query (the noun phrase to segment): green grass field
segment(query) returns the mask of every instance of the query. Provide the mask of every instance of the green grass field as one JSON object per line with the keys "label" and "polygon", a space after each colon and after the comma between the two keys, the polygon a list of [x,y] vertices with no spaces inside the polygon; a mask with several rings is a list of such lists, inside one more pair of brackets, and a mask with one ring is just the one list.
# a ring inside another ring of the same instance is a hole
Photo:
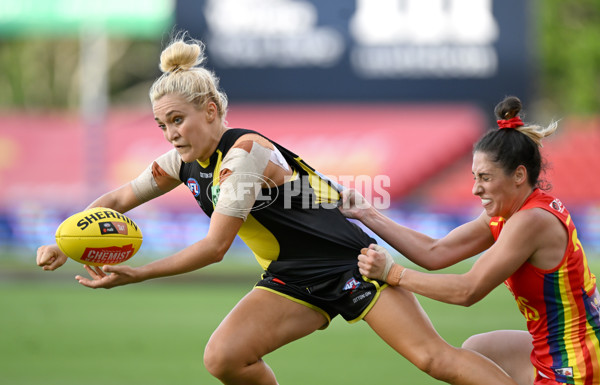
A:
{"label": "green grass field", "polygon": [[[0,383],[14,385],[56,385],[85,384],[89,385],[218,384],[202,366],[203,349],[211,333],[236,302],[251,288],[258,274],[255,266],[237,266],[227,261],[199,272],[189,274],[185,279],[169,278],[108,290],[92,290],[81,286],[72,278],[83,269],[71,261],[57,272],[45,272],[34,266],[33,258],[30,266],[0,263]],[[364,322],[351,325],[336,317],[328,329],[316,332],[269,355],[265,359],[277,374],[279,382],[286,385],[329,384],[388,383],[394,377],[398,383],[416,385],[437,382],[420,372],[380,340]],[[440,334],[455,347],[471,334],[502,328],[524,329],[524,323],[511,296],[504,287],[499,287],[481,302],[469,308],[454,306],[419,298]],[[467,269],[466,264],[455,269]]]}

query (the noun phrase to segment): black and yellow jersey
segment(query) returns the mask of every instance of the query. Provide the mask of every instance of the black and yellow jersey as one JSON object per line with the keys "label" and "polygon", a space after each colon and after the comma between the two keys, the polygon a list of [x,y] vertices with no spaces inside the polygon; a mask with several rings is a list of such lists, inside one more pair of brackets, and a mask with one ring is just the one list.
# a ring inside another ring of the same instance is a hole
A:
{"label": "black and yellow jersey", "polygon": [[[361,229],[342,215],[336,204],[339,199],[339,193],[336,185],[317,172],[291,151],[266,138],[279,150],[294,172],[291,180],[277,187],[262,189],[250,213],[238,233],[240,237],[253,252],[257,260],[264,270],[286,279],[286,282],[300,284],[304,281],[325,279],[347,269],[350,265],[355,266],[361,249],[376,242]],[[212,214],[219,194],[219,173],[221,162],[238,138],[246,134],[261,134],[254,131],[236,128],[226,130],[221,139],[214,154],[205,162],[182,163],[179,175],[180,180],[187,185],[202,209],[210,218]]]}

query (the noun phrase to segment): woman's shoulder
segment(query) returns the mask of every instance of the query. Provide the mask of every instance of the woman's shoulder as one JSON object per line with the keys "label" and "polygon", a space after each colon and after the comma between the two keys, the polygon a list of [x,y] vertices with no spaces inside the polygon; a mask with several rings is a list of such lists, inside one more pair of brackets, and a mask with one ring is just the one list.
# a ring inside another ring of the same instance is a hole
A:
{"label": "woman's shoulder", "polygon": [[270,149],[274,149],[273,143],[268,139],[260,134],[256,132],[247,130],[248,132],[244,133],[237,138],[234,143],[232,147],[251,148],[254,142],[262,146]]}
{"label": "woman's shoulder", "polygon": [[562,227],[561,220],[548,209],[541,207],[531,207],[525,210],[521,210],[514,214],[509,222],[511,227],[517,226],[524,231],[529,230],[533,230],[532,234],[542,234],[544,229],[558,227]]}

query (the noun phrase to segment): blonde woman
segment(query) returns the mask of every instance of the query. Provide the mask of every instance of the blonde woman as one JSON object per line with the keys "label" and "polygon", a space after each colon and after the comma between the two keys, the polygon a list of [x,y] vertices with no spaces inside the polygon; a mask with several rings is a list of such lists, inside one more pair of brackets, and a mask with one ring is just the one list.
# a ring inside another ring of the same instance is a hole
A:
{"label": "blonde woman", "polygon": [[[163,194],[184,182],[189,188],[194,200],[210,218],[210,226],[205,237],[177,253],[137,268],[123,265],[86,268],[91,277],[76,276],[81,285],[93,288],[108,288],[192,271],[221,261],[237,234],[250,247],[264,272],[255,287],[232,310],[213,333],[205,349],[204,363],[207,370],[225,384],[277,384],[275,374],[263,360],[264,356],[282,346],[328,326],[332,318],[339,314],[349,322],[366,321],[387,343],[422,370],[437,379],[454,384],[515,384],[500,368],[479,354],[450,346],[438,335],[413,295],[402,289],[388,288],[384,282],[363,278],[356,267],[356,254],[375,241],[336,209],[339,193],[332,184],[290,151],[256,132],[226,126],[227,99],[218,87],[218,80],[213,73],[202,67],[204,56],[204,45],[181,34],[162,53],[160,66],[164,74],[151,86],[150,97],[157,125],[174,149],[159,157],[136,179],[98,198],[89,207],[102,206],[125,212]],[[55,270],[67,259],[54,244],[38,249],[37,264],[48,270]],[[389,367],[390,380],[401,381],[402,374]],[[369,373],[366,367],[362,381],[368,381]]]}

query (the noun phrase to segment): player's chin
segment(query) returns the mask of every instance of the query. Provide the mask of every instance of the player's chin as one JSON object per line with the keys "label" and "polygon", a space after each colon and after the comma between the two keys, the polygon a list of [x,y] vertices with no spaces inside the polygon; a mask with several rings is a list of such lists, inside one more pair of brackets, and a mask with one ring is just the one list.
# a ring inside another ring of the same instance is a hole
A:
{"label": "player's chin", "polygon": [[183,162],[187,163],[191,163],[196,161],[197,160],[201,160],[188,153],[184,153],[180,152],[180,155]]}
{"label": "player's chin", "polygon": [[184,146],[180,147],[176,147],[176,149],[181,157],[182,161],[186,163],[190,163],[195,161],[198,160],[203,161],[197,156],[198,155],[193,153],[192,149],[188,146]]}
{"label": "player's chin", "polygon": [[493,204],[489,204],[483,207],[485,211],[488,216],[493,217],[497,216],[497,212],[496,208]]}

